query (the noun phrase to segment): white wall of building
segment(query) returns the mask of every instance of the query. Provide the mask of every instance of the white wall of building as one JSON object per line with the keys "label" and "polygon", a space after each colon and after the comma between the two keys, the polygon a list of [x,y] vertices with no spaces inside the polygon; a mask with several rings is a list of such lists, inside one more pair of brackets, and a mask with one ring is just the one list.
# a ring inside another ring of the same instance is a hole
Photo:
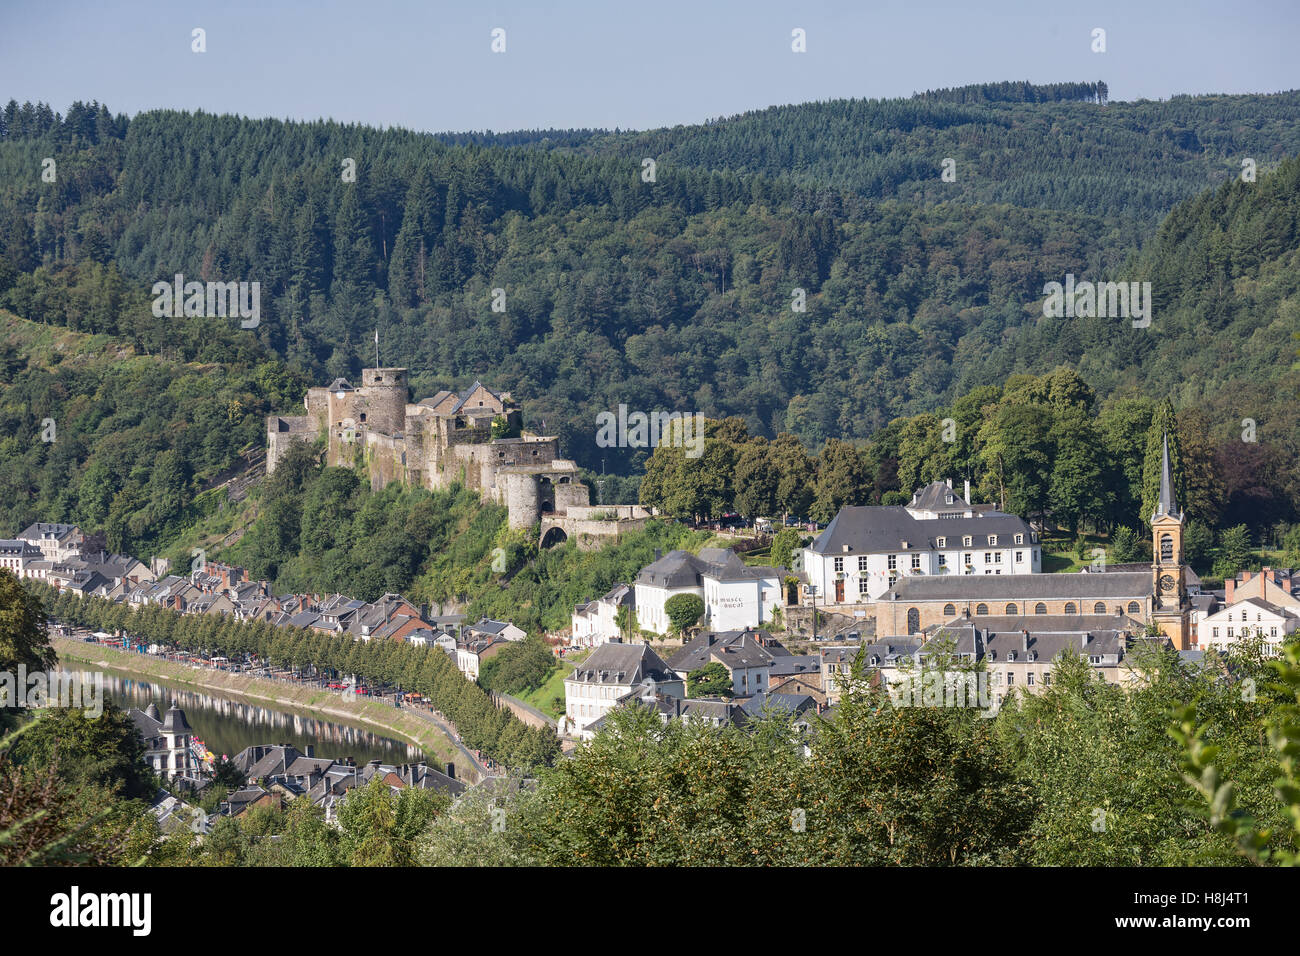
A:
{"label": "white wall of building", "polygon": [[[996,545],[988,545],[987,536],[973,536],[969,546],[964,546],[961,537],[955,541],[945,540],[946,547],[881,553],[843,552],[836,554],[819,554],[807,548],[803,551],[804,568],[809,583],[817,587],[817,605],[870,603],[886,592],[894,582],[914,575],[997,574],[1041,573],[1041,546],[1032,542],[1027,534],[1021,539],[1026,543],[1005,542],[1006,535],[1001,535]],[[837,600],[836,580],[843,580],[843,600]]]}

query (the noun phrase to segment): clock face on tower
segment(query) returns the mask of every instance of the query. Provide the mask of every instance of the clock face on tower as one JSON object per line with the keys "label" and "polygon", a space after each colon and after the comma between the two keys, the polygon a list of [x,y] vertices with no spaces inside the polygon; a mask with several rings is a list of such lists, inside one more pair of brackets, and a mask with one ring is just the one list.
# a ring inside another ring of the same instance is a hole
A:
{"label": "clock face on tower", "polygon": [[1174,590],[1175,586],[1175,580],[1171,575],[1165,574],[1160,577],[1159,581],[1160,589],[1164,592],[1170,592]]}

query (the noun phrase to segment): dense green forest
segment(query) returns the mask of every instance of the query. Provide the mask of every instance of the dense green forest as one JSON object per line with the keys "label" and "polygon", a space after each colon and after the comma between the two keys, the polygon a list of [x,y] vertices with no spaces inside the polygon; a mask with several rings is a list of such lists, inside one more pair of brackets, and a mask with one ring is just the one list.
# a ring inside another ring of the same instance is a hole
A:
{"label": "dense green forest", "polygon": [[[0,338],[0,519],[13,533],[33,520],[74,520],[116,550],[185,558],[195,545],[287,588],[374,596],[392,589],[513,619],[532,631],[562,626],[570,606],[625,578],[680,532],[661,530],[597,560],[567,548],[541,555],[471,495],[392,489],[374,495],[356,475],[305,461],[230,510],[216,486],[262,444],[264,415],[299,408],[304,387],[369,364],[377,324],[386,361],[411,367],[414,397],[480,377],[522,398],[529,421],[560,435],[565,454],[612,472],[608,501],[631,488],[616,476],[646,472],[639,498],[677,517],[794,513],[826,521],[843,503],[898,503],[924,480],[970,478],[980,496],[1075,531],[1144,533],[1152,421],[1173,422],[1187,509],[1198,526],[1188,543],[1205,561],[1222,535],[1297,554],[1300,428],[1277,399],[1300,386],[1293,355],[1300,322],[1300,187],[1295,94],[1105,104],[1100,84],[991,84],[888,102],[842,101],[772,110],[691,128],[635,133],[531,131],[500,139],[167,112],[115,118],[103,105],[77,103],[62,117],[43,104],[0,110],[0,305],[9,309]],[[619,405],[701,411],[711,420],[705,456],[596,447],[595,413]],[[155,318],[150,286],[175,275],[261,282],[262,323],[250,330],[231,320]],[[1043,284],[1066,276],[1152,282],[1155,320],[1146,330],[1116,318],[1044,319]],[[867,187],[837,174],[921,150],[940,133],[979,151],[987,170],[949,182],[927,171],[924,190]],[[750,162],[766,141],[815,144],[826,162],[800,155]],[[1010,195],[1038,176],[1057,177],[1083,192]],[[656,141],[657,177],[647,183],[638,157]],[[1254,183],[1235,176],[1243,151],[1260,164]],[[508,549],[508,574],[490,571],[495,547]],[[491,289],[506,289],[506,311],[491,311]],[[794,288],[807,290],[806,312],[792,309]],[[43,157],[57,160],[53,182],[41,178]]]}
{"label": "dense green forest", "polygon": [[[707,124],[592,137],[581,150],[630,158],[649,156],[666,165],[756,173],[810,187],[840,189],[862,197],[931,203],[949,200],[1090,212],[1123,222],[1145,237],[1177,202],[1238,174],[1246,157],[1265,167],[1300,152],[1300,131],[1295,124],[1300,90],[1271,96],[1180,96],[1164,101],[1090,103],[1106,84],[1058,84],[1043,86],[1005,82],[931,91],[906,100],[851,99],[773,107],[715,120]],[[956,159],[956,181],[940,180],[942,159]]]}
{"label": "dense green forest", "polygon": [[[1128,104],[1072,102],[1068,83],[1056,92],[985,90],[981,102],[956,102],[952,90],[903,101],[841,101],[780,108],[698,126],[633,134],[539,131],[501,140],[162,111],[114,118],[100,104],[75,104],[64,118],[44,106],[6,106],[0,147],[0,302],[25,318],[123,338],[141,353],[193,360],[221,346],[196,343],[186,327],[212,328],[222,321],[157,319],[148,310],[150,286],[173,276],[261,282],[261,325],[242,333],[314,382],[356,373],[372,354],[374,327],[380,327],[384,362],[409,366],[417,395],[482,377],[522,397],[528,419],[560,434],[566,452],[588,467],[635,474],[645,454],[595,446],[595,414],[619,404],[742,417],[755,435],[790,431],[815,449],[830,437],[865,440],[897,415],[918,413],[1010,375],[1077,363],[1100,396],[1130,384],[1158,397],[1180,388],[1177,404],[1242,394],[1241,385],[1268,386],[1290,363],[1272,362],[1287,335],[1255,335],[1268,320],[1285,326],[1291,278],[1285,263],[1297,244],[1288,174],[1266,171],[1300,149],[1300,95],[1200,97]],[[1067,275],[1154,280],[1158,318],[1144,341],[1111,320],[1042,321],[1042,285]],[[1193,199],[1162,228],[1213,232],[1210,216],[1231,210],[1242,226],[1224,224],[1226,249],[1264,236],[1258,254],[1209,258],[1201,276],[1183,276],[1161,264],[1177,250],[1160,243],[1132,258],[1171,208],[1238,173],[1247,156],[1259,163],[1259,182],[1224,187],[1224,208]],[[1177,292],[1203,299],[1181,280],[1213,282],[1221,300],[1210,332],[1195,324],[1205,303],[1166,319]],[[956,158],[956,182],[941,180],[939,160]],[[1208,373],[1194,382],[1168,373],[1190,366]],[[58,162],[55,182],[40,178],[46,156]],[[658,163],[653,183],[641,178],[645,155]],[[505,289],[505,312],[491,311],[495,288]],[[806,312],[792,309],[796,287],[807,291]]]}
{"label": "dense green forest", "polygon": [[[243,461],[239,453],[265,445],[265,415],[300,402],[306,380],[249,340],[219,328],[178,330],[188,339],[166,356],[142,354],[119,337],[73,333],[57,326],[43,326],[0,313],[0,534],[13,536],[34,521],[74,521],[90,532],[103,532],[108,549],[148,557],[176,545],[188,528],[222,506],[223,494],[207,490]],[[174,356],[180,351],[196,357],[189,361]]]}

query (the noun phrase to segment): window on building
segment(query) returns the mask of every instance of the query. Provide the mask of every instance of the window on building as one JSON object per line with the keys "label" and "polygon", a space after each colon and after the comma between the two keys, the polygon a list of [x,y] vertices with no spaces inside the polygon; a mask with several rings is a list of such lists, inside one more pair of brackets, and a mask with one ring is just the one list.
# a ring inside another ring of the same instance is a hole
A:
{"label": "window on building", "polygon": [[1015,615],[1018,613],[1017,609],[1017,605],[1013,603],[1007,603],[1003,612],[1007,615]]}
{"label": "window on building", "polygon": [[964,564],[968,567],[972,565],[972,561],[973,557],[971,553],[968,552],[964,554]]}
{"label": "window on building", "polygon": [[937,563],[939,567],[947,567],[946,557],[945,553],[939,553]]}
{"label": "window on building", "polygon": [[1217,638],[1219,637],[1219,627],[1212,627],[1212,637]]}
{"label": "window on building", "polygon": [[1014,558],[1015,562],[1019,563],[1023,561],[1023,551],[1017,551]]}
{"label": "window on building", "polygon": [[992,554],[989,552],[984,552],[984,562],[986,565],[992,563]]}
{"label": "window on building", "polygon": [[973,540],[971,536],[963,536],[963,546],[968,547],[972,546],[972,540]]}
{"label": "window on building", "polygon": [[1035,605],[1034,612],[1037,615],[1043,615],[1047,614],[1047,608],[1044,602],[1039,602]]}
{"label": "window on building", "polygon": [[1234,628],[1230,626],[1227,627],[1226,636],[1231,639],[1234,635]]}
{"label": "window on building", "polygon": [[897,555],[893,554],[887,555],[887,568],[892,571],[897,569]]}
{"label": "window on building", "polygon": [[868,557],[864,555],[865,556],[859,556],[858,561],[858,572],[864,574],[868,572],[868,565],[869,561]]}
{"label": "window on building", "polygon": [[919,570],[921,562],[919,554],[913,554],[911,557],[911,568],[914,570]]}
{"label": "window on building", "polygon": [[1160,537],[1160,557],[1162,562],[1172,562],[1174,557],[1174,552],[1173,535],[1165,534]]}
{"label": "window on building", "polygon": [[1024,543],[1023,538],[1023,534],[1016,534],[1014,537],[1014,543],[1017,545],[1021,545]]}
{"label": "window on building", "polygon": [[981,616],[988,616],[988,607],[985,603],[981,603],[976,606],[975,614]]}
{"label": "window on building", "polygon": [[1014,685],[1014,672],[1008,671],[1006,675],[1006,682],[1008,686]]}
{"label": "window on building", "polygon": [[869,589],[869,578],[865,577],[859,577],[859,594],[862,595],[867,593]]}
{"label": "window on building", "polygon": [[1002,563],[1003,554],[999,551],[1000,552],[995,552],[994,559],[994,563],[998,564]]}
{"label": "window on building", "polygon": [[1067,602],[1064,609],[1064,614],[1077,614],[1078,612],[1076,604],[1073,602]]}
{"label": "window on building", "polygon": [[835,557],[833,560],[833,568],[836,573],[842,573],[844,569],[844,559],[841,557]]}
{"label": "window on building", "polygon": [[1270,628],[1270,637],[1276,638],[1278,635],[1276,626]]}
{"label": "window on building", "polygon": [[1035,682],[1035,676],[1032,671],[1027,673],[1026,678],[1026,682],[1028,686],[1033,686]]}
{"label": "window on building", "polygon": [[1106,610],[1105,607],[1104,602],[1095,602],[1093,609],[1093,613],[1099,615],[1105,614]]}
{"label": "window on building", "polygon": [[1051,672],[1043,672],[1043,681],[1044,685],[1051,685]]}
{"label": "window on building", "polygon": [[937,540],[937,547],[941,549],[946,547],[946,537],[938,537]]}
{"label": "window on building", "polygon": [[952,603],[944,604],[943,612],[944,616],[948,618],[955,616],[955,607]]}
{"label": "window on building", "polygon": [[1127,606],[1127,612],[1131,615],[1141,614],[1141,609],[1139,603],[1135,601],[1130,601]]}

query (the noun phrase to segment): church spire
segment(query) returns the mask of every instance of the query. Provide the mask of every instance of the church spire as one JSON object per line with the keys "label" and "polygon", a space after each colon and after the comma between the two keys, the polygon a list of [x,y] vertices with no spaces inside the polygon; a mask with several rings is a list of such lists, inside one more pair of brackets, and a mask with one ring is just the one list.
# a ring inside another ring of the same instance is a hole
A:
{"label": "church spire", "polygon": [[1162,515],[1174,516],[1178,515],[1172,479],[1168,443],[1168,436],[1166,432],[1163,437],[1163,445],[1159,499],[1154,517]]}

